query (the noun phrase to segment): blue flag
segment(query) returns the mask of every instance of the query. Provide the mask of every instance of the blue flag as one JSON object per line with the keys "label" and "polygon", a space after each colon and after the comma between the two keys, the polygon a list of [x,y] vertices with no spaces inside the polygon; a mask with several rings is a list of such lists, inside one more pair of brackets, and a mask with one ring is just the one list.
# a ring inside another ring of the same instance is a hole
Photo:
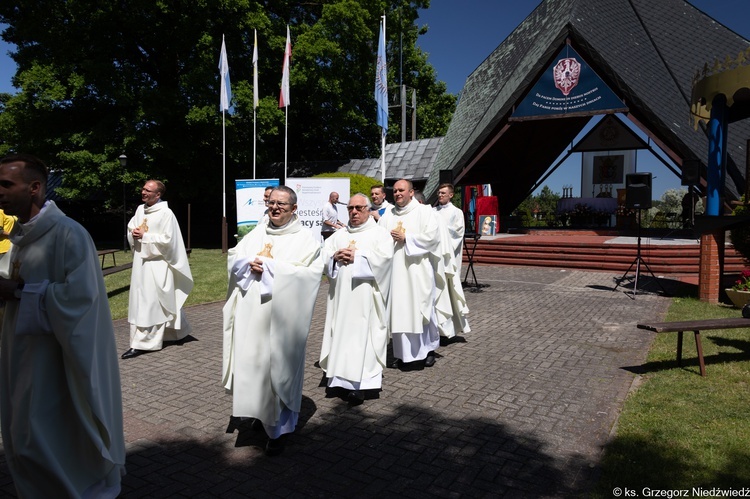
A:
{"label": "blue flag", "polygon": [[383,17],[380,27],[376,72],[375,87],[374,96],[377,103],[377,124],[382,128],[384,133],[388,128],[388,94],[387,71],[385,47],[385,17]]}

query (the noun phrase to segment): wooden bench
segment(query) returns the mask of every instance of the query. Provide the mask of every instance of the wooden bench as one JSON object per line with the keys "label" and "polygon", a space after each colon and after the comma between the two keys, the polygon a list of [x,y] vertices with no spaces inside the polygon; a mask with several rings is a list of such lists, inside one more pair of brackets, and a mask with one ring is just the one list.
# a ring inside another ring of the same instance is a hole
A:
{"label": "wooden bench", "polygon": [[750,328],[750,319],[741,318],[734,318],[712,319],[666,322],[645,323],[636,325],[639,328],[659,333],[678,332],[677,345],[677,360],[678,366],[682,366],[682,353],[683,331],[693,331],[695,340],[701,376],[705,376],[706,374],[701,341],[700,331],[724,329]]}
{"label": "wooden bench", "polygon": [[114,249],[106,249],[104,250],[98,250],[98,256],[101,257],[101,268],[104,269],[105,267],[105,259],[106,255],[112,255],[113,265],[114,267],[118,266],[116,265],[115,254],[120,250]]}
{"label": "wooden bench", "polygon": [[[101,257],[101,264],[102,272],[103,276],[105,276],[132,268],[132,262],[117,266],[116,261],[115,253],[122,250],[114,249],[105,249],[103,250],[98,250],[98,256]],[[113,266],[105,267],[105,259],[107,255],[112,255]]]}
{"label": "wooden bench", "polygon": [[102,275],[105,276],[132,268],[132,262],[117,266],[112,266],[102,269]]}

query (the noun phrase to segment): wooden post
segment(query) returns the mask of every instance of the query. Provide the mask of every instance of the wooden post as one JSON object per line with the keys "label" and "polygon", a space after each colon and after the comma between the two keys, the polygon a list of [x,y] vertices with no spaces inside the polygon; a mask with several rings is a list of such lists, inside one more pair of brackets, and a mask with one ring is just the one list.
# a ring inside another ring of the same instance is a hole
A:
{"label": "wooden post", "polygon": [[[191,205],[192,204],[188,203],[188,216],[187,237],[187,246],[188,250],[192,249],[191,248]],[[190,251],[187,252],[189,258],[190,255]]]}

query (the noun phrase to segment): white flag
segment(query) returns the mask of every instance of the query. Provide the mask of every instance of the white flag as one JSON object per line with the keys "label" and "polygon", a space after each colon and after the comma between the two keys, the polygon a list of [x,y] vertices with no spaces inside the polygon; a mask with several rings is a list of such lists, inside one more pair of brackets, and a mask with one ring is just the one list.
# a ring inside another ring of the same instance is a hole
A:
{"label": "white flag", "polygon": [[222,42],[219,66],[221,82],[220,101],[220,111],[228,111],[230,106],[231,96],[229,69],[225,45],[224,36],[222,38]]}
{"label": "white flag", "polygon": [[281,108],[286,107],[290,105],[290,98],[289,77],[291,54],[291,47],[289,27],[287,25],[287,31],[286,44],[283,64],[283,68],[279,106]]}
{"label": "white flag", "polygon": [[258,70],[257,66],[258,60],[257,37],[257,30],[255,30],[254,37],[253,64],[253,102],[254,108],[257,108],[259,100],[258,93]]}

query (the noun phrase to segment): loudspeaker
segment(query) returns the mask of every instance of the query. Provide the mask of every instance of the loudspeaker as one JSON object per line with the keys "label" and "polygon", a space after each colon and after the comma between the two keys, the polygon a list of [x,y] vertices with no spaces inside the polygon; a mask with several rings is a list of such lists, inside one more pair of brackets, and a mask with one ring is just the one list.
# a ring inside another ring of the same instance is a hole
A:
{"label": "loudspeaker", "polygon": [[650,209],[652,206],[652,173],[632,173],[626,175],[626,207],[629,209]]}
{"label": "loudspeaker", "polygon": [[439,184],[448,183],[453,184],[453,170],[439,170]]}
{"label": "loudspeaker", "polygon": [[700,180],[700,168],[701,164],[699,160],[695,159],[684,159],[682,166],[681,186],[689,186],[698,184]]}

